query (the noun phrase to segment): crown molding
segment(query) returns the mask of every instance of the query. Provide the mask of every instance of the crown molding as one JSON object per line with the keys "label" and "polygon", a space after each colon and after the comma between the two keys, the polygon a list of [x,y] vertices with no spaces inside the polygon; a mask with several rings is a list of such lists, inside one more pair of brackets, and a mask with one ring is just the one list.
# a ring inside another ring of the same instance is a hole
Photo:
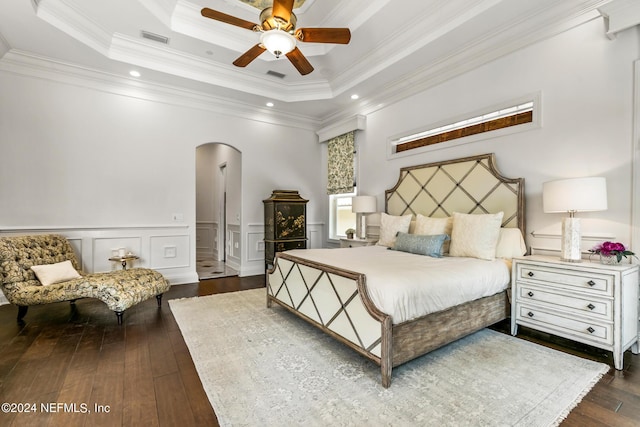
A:
{"label": "crown molding", "polygon": [[640,24],[640,3],[636,0],[615,0],[600,7],[599,10],[605,19],[606,29],[607,27],[606,34],[610,39],[615,39],[617,33]]}
{"label": "crown molding", "polygon": [[6,72],[21,76],[50,81],[148,101],[204,110],[227,116],[238,117],[249,120],[289,127],[315,131],[320,127],[320,121],[310,117],[280,111],[272,108],[260,107],[226,98],[218,97],[187,89],[162,84],[145,82],[71,64],[16,50],[11,50],[0,59],[0,72]]}

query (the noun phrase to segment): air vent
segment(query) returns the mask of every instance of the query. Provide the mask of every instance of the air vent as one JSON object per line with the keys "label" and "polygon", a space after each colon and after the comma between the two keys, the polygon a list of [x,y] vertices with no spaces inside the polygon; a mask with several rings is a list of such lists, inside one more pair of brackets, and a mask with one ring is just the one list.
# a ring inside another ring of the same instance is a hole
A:
{"label": "air vent", "polygon": [[157,42],[165,44],[169,44],[169,38],[161,35],[142,30],[140,35],[144,38]]}
{"label": "air vent", "polygon": [[272,70],[270,70],[265,74],[269,75],[282,79],[286,77],[286,75]]}

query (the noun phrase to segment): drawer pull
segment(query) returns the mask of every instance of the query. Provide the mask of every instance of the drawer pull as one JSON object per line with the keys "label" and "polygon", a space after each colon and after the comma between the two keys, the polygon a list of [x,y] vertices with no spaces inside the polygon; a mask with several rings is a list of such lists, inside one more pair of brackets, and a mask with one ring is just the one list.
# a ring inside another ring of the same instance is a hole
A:
{"label": "drawer pull", "polygon": [[587,330],[590,334],[591,333],[595,332],[595,329],[591,327],[588,327]]}
{"label": "drawer pull", "polygon": [[595,306],[591,303],[586,307],[589,308],[591,310],[592,310],[596,308],[596,306]]}
{"label": "drawer pull", "polygon": [[534,315],[534,313],[530,312],[529,312],[526,314],[530,317],[533,317]]}
{"label": "drawer pull", "polygon": [[533,297],[534,295],[534,293],[530,291],[526,294],[530,297]]}
{"label": "drawer pull", "polygon": [[531,271],[530,271],[526,274],[530,277],[533,277],[534,275],[535,274]]}
{"label": "drawer pull", "polygon": [[592,287],[596,285],[596,284],[593,280],[589,280],[587,283],[588,285]]}

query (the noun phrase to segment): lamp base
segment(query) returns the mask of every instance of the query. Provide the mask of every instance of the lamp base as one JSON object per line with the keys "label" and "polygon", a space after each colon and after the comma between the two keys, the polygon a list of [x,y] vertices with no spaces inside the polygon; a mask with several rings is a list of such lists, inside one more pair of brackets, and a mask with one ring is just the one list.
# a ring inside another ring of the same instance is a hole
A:
{"label": "lamp base", "polygon": [[568,217],[563,219],[562,224],[561,257],[561,261],[574,263],[578,263],[582,262],[581,245],[581,239],[580,218]]}
{"label": "lamp base", "polygon": [[357,213],[357,219],[356,234],[357,238],[362,239],[366,239],[366,218],[365,214],[361,213]]}

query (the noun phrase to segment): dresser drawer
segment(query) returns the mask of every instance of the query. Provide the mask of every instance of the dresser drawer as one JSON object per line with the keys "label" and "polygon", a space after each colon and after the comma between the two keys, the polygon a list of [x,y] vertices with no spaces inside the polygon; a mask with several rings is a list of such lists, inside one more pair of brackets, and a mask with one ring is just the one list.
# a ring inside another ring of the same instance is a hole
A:
{"label": "dresser drawer", "polygon": [[593,316],[605,320],[613,320],[613,300],[587,295],[569,295],[555,289],[548,290],[547,288],[522,283],[517,288],[518,290],[517,299],[526,304],[544,304],[556,310],[571,312],[585,316]]}
{"label": "dresser drawer", "polygon": [[607,345],[609,346],[613,344],[613,324],[603,322],[583,320],[579,319],[566,317],[560,314],[551,312],[539,307],[520,305],[516,314],[518,323],[526,326],[529,325],[539,330],[543,330],[561,336],[581,342],[594,342]]}
{"label": "dresser drawer", "polygon": [[519,263],[517,267],[516,275],[515,279],[530,282],[545,284],[553,284],[557,285],[580,292],[586,292],[598,295],[613,296],[613,284],[614,280],[613,276],[607,274],[578,271],[533,265],[529,265],[525,263]]}

